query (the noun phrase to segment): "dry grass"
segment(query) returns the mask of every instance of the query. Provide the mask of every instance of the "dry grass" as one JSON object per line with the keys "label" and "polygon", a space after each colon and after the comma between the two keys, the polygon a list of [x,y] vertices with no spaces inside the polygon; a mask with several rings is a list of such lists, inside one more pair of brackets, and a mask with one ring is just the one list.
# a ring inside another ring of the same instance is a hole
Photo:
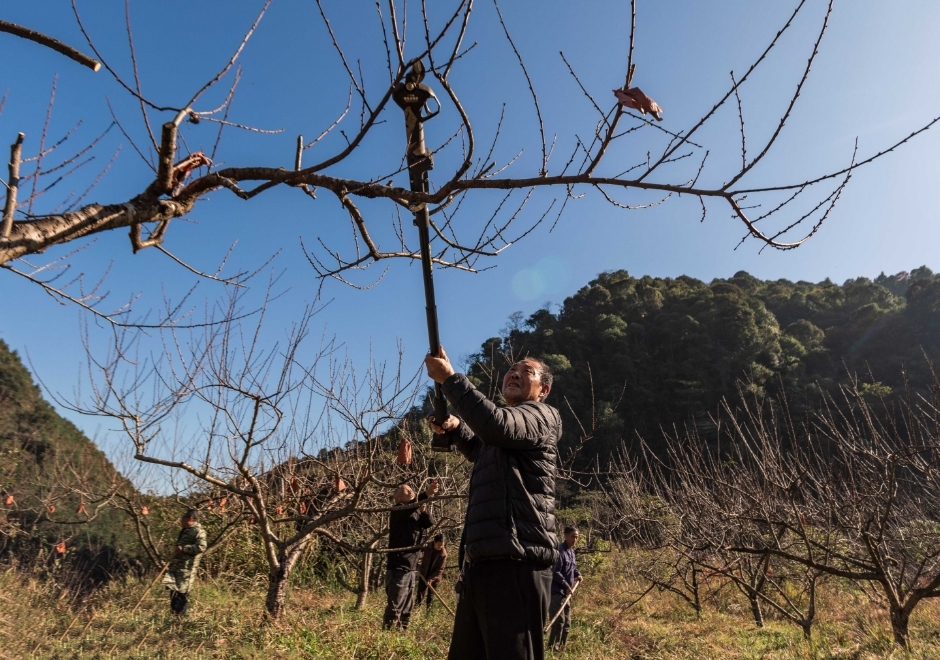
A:
{"label": "dry grass", "polygon": [[[324,658],[367,660],[445,658],[450,636],[450,616],[439,605],[429,616],[416,609],[411,630],[404,634],[381,631],[382,594],[373,595],[364,611],[354,610],[354,596],[328,587],[293,589],[286,615],[277,623],[264,623],[262,583],[235,593],[221,581],[203,581],[196,588],[191,613],[182,625],[169,614],[166,593],[157,586],[133,616],[130,612],[148,583],[119,584],[96,596],[86,609],[74,610],[54,596],[54,590],[11,573],[0,575],[0,657],[86,660],[95,658],[160,659],[212,658],[277,659]],[[678,597],[654,592],[627,612],[619,608],[639,586],[623,577],[623,557],[613,555],[588,573],[575,607],[571,642],[564,657],[571,660],[719,658],[737,659],[920,658],[940,660],[940,603],[929,602],[916,611],[912,623],[913,652],[907,654],[893,648],[886,612],[850,586],[830,583],[823,592],[812,644],[805,643],[797,626],[769,617],[763,629],[755,628],[745,601],[728,588],[709,593],[700,619]]]}

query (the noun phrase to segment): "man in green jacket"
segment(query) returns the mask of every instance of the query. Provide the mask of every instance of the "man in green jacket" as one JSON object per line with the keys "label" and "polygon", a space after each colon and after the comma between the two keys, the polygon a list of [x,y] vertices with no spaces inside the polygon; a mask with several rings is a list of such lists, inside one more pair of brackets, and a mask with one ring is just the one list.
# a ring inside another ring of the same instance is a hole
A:
{"label": "man in green jacket", "polygon": [[171,609],[177,616],[183,616],[187,608],[189,593],[193,585],[201,554],[205,552],[207,547],[207,536],[205,531],[197,521],[198,515],[196,510],[190,509],[180,518],[181,530],[178,536],[174,555],[163,579],[163,583],[170,591],[171,597],[170,601]]}

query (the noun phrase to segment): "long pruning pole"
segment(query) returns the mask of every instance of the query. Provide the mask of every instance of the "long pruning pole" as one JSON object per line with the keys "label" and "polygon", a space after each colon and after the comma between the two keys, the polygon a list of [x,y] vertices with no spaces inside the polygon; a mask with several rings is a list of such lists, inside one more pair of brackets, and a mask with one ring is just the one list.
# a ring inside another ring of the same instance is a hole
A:
{"label": "long pruning pole", "polygon": [[418,574],[419,578],[423,581],[430,591],[433,593],[452,616],[456,617],[455,613],[448,605],[425,577],[419,571]]}
{"label": "long pruning pole", "polygon": [[[437,100],[430,87],[422,83],[425,71],[422,62],[416,61],[403,82],[394,90],[393,99],[404,111],[407,144],[406,157],[409,173],[411,191],[418,193],[427,194],[429,190],[428,172],[433,168],[433,156],[425,147],[423,123],[437,115],[440,109],[432,113],[422,114],[431,99]],[[411,207],[418,230],[426,306],[426,312],[430,354],[439,358],[441,346],[433,279],[433,264],[430,246],[430,216],[426,203],[420,203]],[[433,404],[436,423],[442,424],[447,416],[447,404],[440,384],[436,384]],[[448,451],[450,446],[437,446],[432,440],[432,449]]]}

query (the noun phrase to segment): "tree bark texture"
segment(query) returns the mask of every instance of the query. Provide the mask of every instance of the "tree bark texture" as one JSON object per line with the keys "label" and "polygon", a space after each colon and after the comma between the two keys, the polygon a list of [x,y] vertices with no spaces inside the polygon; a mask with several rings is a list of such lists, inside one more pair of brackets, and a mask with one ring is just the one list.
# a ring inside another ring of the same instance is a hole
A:
{"label": "tree bark texture", "polygon": [[758,596],[754,593],[748,594],[751,611],[756,627],[761,628],[764,626],[763,614]]}
{"label": "tree bark texture", "polygon": [[288,576],[285,576],[283,570],[279,569],[269,574],[269,583],[265,603],[265,607],[268,614],[272,619],[278,619],[283,610],[286,600],[286,593],[288,581]]}
{"label": "tree bark texture", "polygon": [[291,574],[303,547],[295,549],[289,553],[278,553],[278,564],[269,571],[269,581],[265,604],[266,610],[271,619],[278,619],[283,611],[286,601],[287,590]]}
{"label": "tree bark texture", "polygon": [[909,649],[909,620],[910,612],[905,608],[892,606],[890,612],[890,619],[895,643],[900,647],[905,649]]}
{"label": "tree bark texture", "polygon": [[370,588],[369,582],[371,573],[373,553],[364,553],[362,561],[359,576],[359,590],[357,596],[356,609],[364,609]]}
{"label": "tree bark texture", "polygon": [[123,227],[129,227],[147,222],[165,221],[183,215],[191,209],[193,200],[189,204],[145,194],[124,204],[108,205],[92,204],[74,212],[38,218],[32,221],[13,223],[8,237],[0,242],[0,265],[22,256],[43,252],[46,248],[92,234]]}
{"label": "tree bark texture", "polygon": [[701,617],[701,605],[699,584],[698,577],[698,569],[693,565],[691,572],[691,582],[693,598],[692,605],[698,619]]}

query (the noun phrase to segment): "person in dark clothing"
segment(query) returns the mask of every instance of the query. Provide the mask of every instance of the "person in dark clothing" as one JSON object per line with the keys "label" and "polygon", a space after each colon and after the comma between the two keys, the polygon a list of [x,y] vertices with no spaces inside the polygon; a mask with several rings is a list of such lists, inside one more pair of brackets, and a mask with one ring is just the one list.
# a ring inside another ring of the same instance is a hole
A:
{"label": "person in dark clothing", "polygon": [[[395,504],[390,514],[388,548],[410,548],[420,545],[423,539],[424,530],[434,526],[434,521],[426,503],[416,506],[409,506],[433,496],[440,489],[437,481],[432,481],[424,492],[416,498],[413,489],[406,485],[399,486],[393,494]],[[394,626],[407,630],[413,606],[415,574],[418,560],[419,549],[388,553],[386,583],[387,604],[383,619],[383,628],[388,629]]]}
{"label": "person in dark clothing", "polygon": [[513,364],[503,379],[502,394],[508,406],[501,408],[477,391],[464,375],[455,373],[442,348],[440,359],[429,355],[424,359],[431,379],[442,385],[443,392],[459,416],[450,416],[440,425],[431,417],[431,428],[473,463],[469,498],[459,556],[461,588],[448,660],[542,660],[544,656],[543,628],[549,607],[551,570],[558,553],[555,532],[554,499],[557,443],[562,431],[558,410],[544,403],[552,384],[551,370],[539,360],[528,358]]}
{"label": "person in dark clothing", "polygon": [[443,577],[443,572],[446,565],[447,553],[444,542],[443,534],[437,534],[433,539],[422,551],[422,556],[420,566],[418,570],[418,579],[416,603],[419,607],[426,593],[426,607],[429,611],[434,595],[434,590],[438,589]]}
{"label": "person in dark clothing", "polygon": [[548,644],[554,651],[562,651],[566,645],[571,624],[571,603],[570,599],[564,605],[563,611],[559,614],[566,597],[573,593],[576,584],[582,581],[581,573],[576,569],[574,548],[578,541],[580,535],[578,530],[572,525],[564,529],[565,540],[559,545],[559,554],[552,571],[552,578],[550,616],[558,615],[553,624],[550,632]]}

